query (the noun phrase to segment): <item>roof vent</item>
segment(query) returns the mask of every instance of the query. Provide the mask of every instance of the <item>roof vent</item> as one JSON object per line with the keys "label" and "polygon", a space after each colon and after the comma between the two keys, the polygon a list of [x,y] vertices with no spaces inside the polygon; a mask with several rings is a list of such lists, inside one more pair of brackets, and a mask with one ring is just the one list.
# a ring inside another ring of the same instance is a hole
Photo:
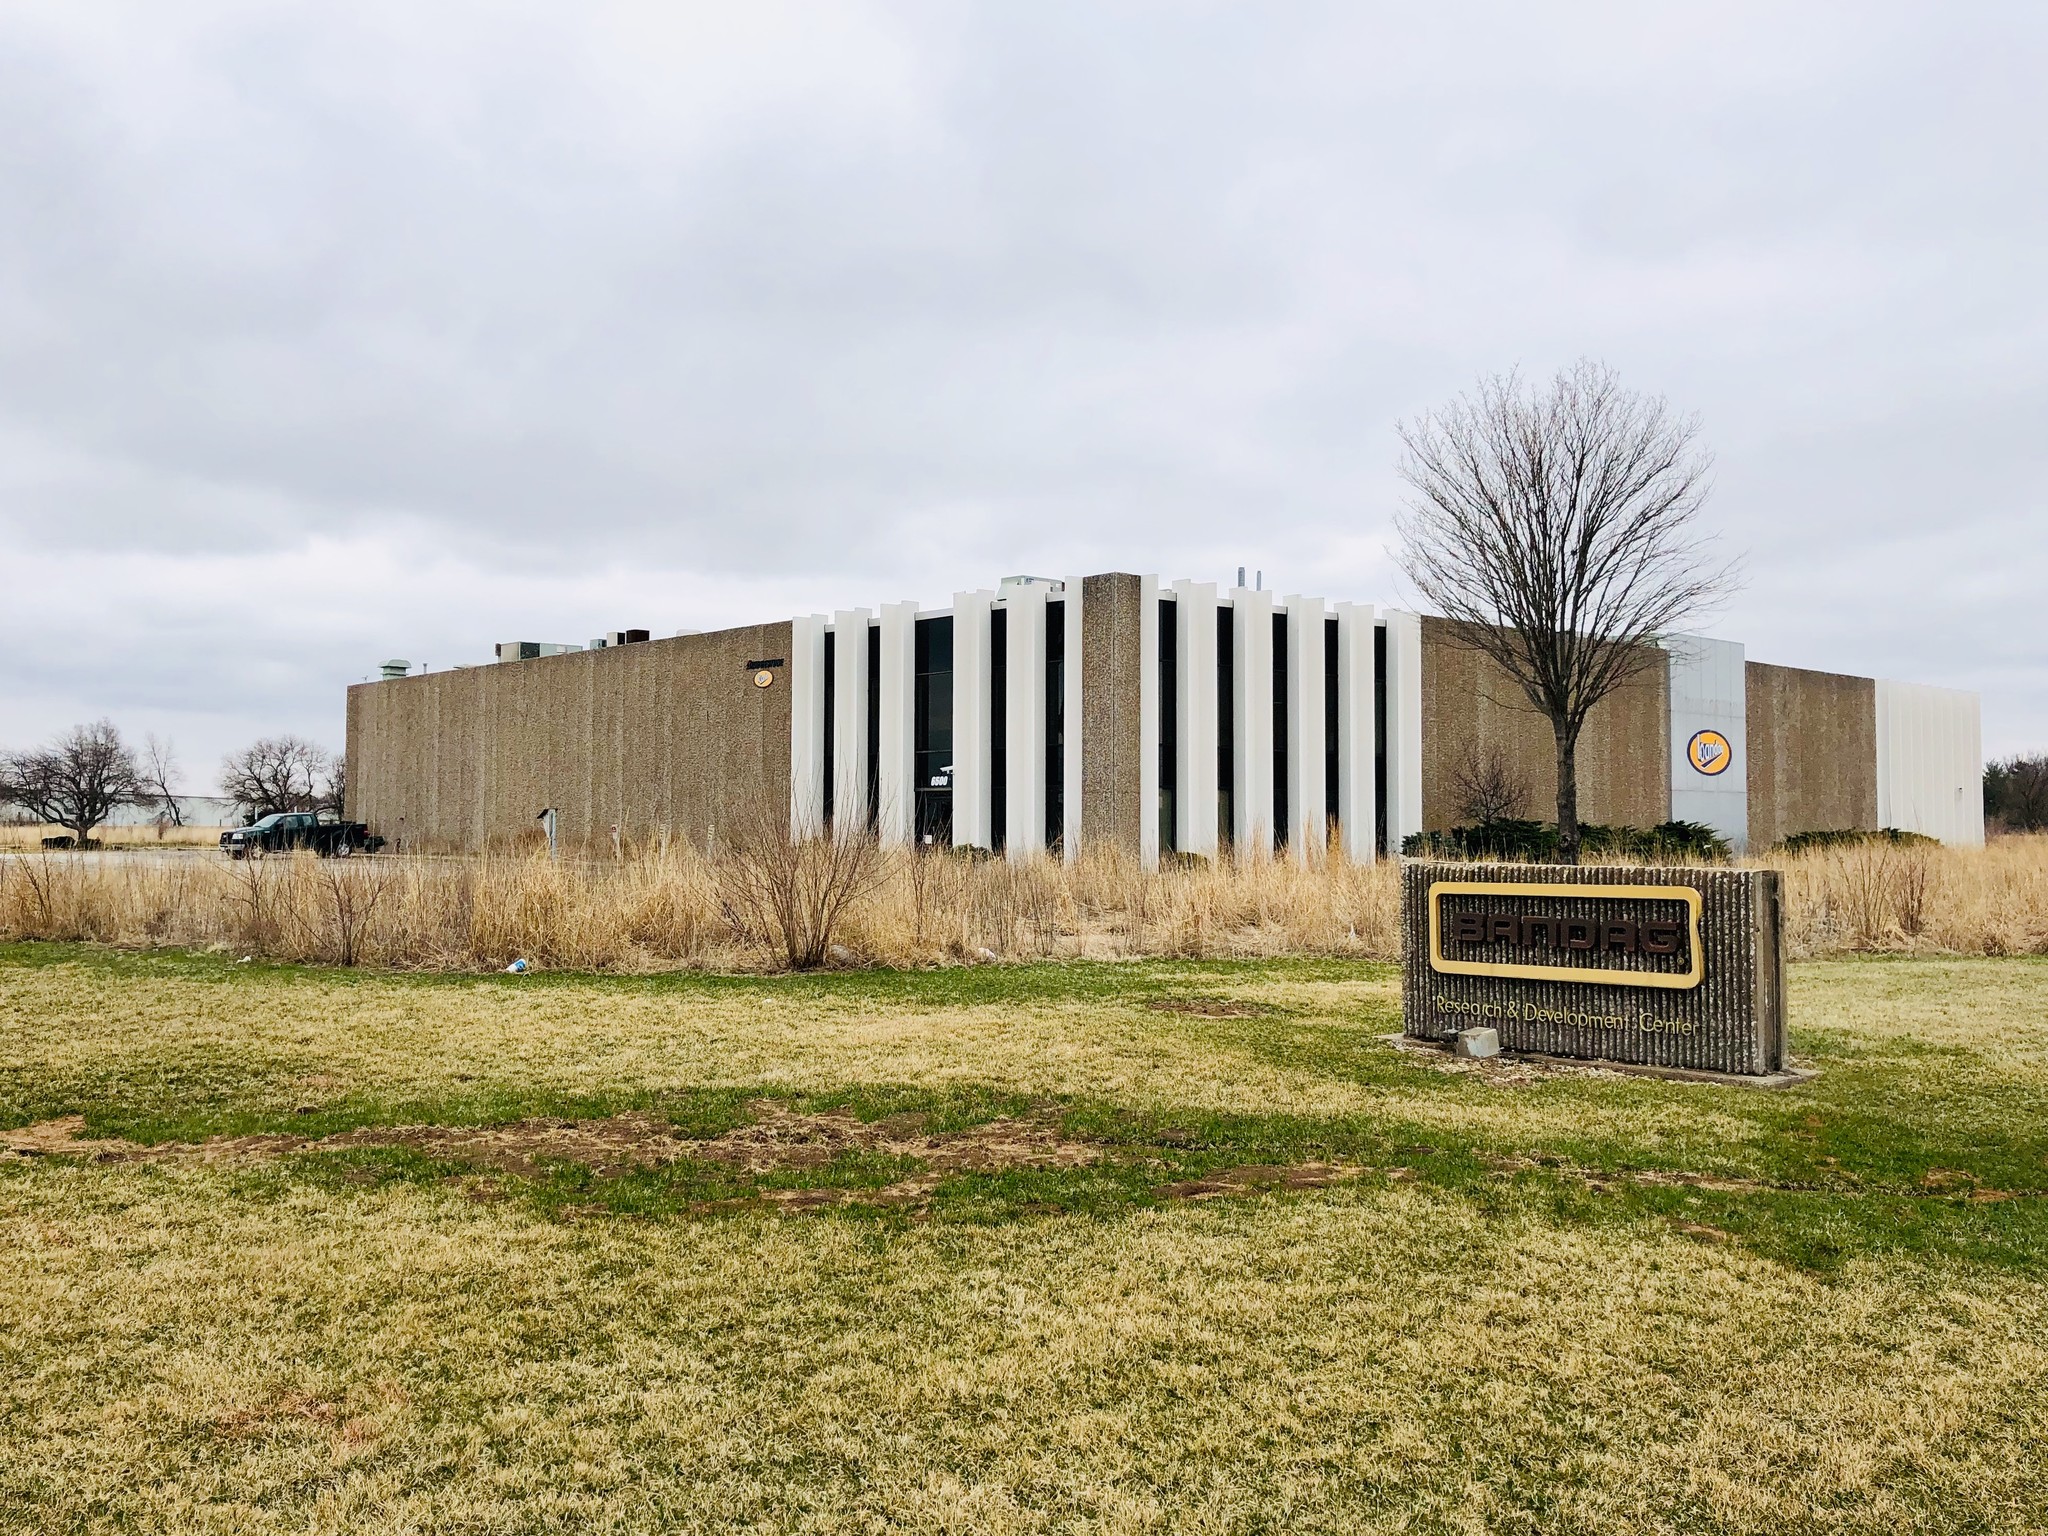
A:
{"label": "roof vent", "polygon": [[410,671],[410,662],[403,659],[391,659],[381,664],[381,678],[386,681],[402,679],[408,676]]}
{"label": "roof vent", "polygon": [[517,661],[577,652],[583,648],[575,644],[526,641],[500,642],[496,648],[497,659],[501,662]]}

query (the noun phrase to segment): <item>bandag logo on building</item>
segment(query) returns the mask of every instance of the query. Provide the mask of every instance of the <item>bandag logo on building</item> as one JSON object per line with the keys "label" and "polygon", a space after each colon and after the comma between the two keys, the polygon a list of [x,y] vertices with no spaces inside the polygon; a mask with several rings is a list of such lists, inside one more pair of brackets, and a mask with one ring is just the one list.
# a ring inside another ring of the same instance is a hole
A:
{"label": "bandag logo on building", "polygon": [[1716,776],[1724,772],[1732,761],[1732,745],[1723,733],[1710,729],[1703,729],[1693,734],[1688,743],[1687,754],[1691,766],[1698,772],[1707,776]]}
{"label": "bandag logo on building", "polygon": [[1666,989],[1691,989],[1705,979],[1700,927],[1702,900],[1695,888],[1679,886],[1434,881],[1428,889],[1428,960],[1432,970],[1445,974]]}

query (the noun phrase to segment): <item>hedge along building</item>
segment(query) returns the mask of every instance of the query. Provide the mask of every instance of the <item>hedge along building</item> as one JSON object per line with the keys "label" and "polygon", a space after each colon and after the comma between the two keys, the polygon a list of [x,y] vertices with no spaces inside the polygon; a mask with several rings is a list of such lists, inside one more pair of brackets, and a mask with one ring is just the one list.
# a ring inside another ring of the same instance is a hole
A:
{"label": "hedge along building", "polygon": [[[769,806],[797,832],[873,830],[884,843],[974,846],[1025,858],[1113,843],[1154,868],[1163,855],[1279,852],[1305,860],[1334,846],[1356,861],[1385,855],[1411,833],[1456,824],[1460,769],[1485,758],[1507,764],[1536,815],[1555,802],[1551,730],[1505,674],[1440,619],[1360,604],[1113,572],[1070,582],[1018,576],[929,612],[907,602],[714,632],[580,649],[511,644],[500,663],[365,683],[348,690],[349,811],[401,848],[460,851],[530,840],[545,808],[570,848],[675,836],[708,848]],[[1749,662],[1738,643],[1675,636],[1638,676],[1591,712],[1578,752],[1582,817],[1589,822],[1646,826],[1674,818],[1708,823],[1738,846],[1765,847],[1795,832],[1894,826],[1955,842],[1981,842],[1981,756],[1976,695]]]}

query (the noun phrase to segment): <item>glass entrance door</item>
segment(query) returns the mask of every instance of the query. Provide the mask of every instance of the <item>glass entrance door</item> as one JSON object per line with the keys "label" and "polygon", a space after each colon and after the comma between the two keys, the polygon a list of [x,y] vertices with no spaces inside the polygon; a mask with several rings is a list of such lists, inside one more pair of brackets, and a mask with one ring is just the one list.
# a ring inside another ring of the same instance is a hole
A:
{"label": "glass entrance door", "polygon": [[914,747],[916,834],[920,846],[945,847],[952,845],[953,764],[953,621],[950,615],[916,620],[915,631]]}

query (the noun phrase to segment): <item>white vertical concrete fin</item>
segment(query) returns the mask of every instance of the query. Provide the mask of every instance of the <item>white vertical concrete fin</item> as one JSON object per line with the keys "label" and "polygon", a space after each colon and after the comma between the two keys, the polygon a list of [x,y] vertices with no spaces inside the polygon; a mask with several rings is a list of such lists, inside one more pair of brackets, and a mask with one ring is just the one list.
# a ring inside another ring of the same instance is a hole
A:
{"label": "white vertical concrete fin", "polygon": [[1079,857],[1082,834],[1082,793],[1084,716],[1082,698],[1082,634],[1082,588],[1079,580],[1067,582],[1064,594],[1063,711],[1062,837],[1064,861],[1074,863]]}
{"label": "white vertical concrete fin", "polygon": [[1339,603],[1334,606],[1339,628],[1338,661],[1338,698],[1339,818],[1342,849],[1347,859],[1356,863],[1372,863],[1376,856],[1376,832],[1375,627],[1373,607],[1369,604]]}
{"label": "white vertical concrete fin", "polygon": [[824,640],[828,620],[821,614],[794,618],[786,681],[791,693],[790,828],[793,838],[818,836],[823,826],[825,697]]}
{"label": "white vertical concrete fin", "polygon": [[1180,580],[1173,584],[1176,613],[1176,711],[1178,730],[1175,751],[1175,845],[1179,851],[1213,858],[1218,842],[1218,742],[1217,591],[1215,584]]}
{"label": "white vertical concrete fin", "polygon": [[1422,738],[1422,641],[1419,615],[1390,609],[1384,615],[1387,656],[1387,740],[1385,757],[1389,782],[1386,793],[1389,851],[1397,854],[1406,837],[1423,831]]}
{"label": "white vertical concrete fin", "polygon": [[836,838],[846,839],[870,831],[868,796],[868,720],[870,611],[864,608],[835,612],[833,628],[835,635],[833,754],[833,825]]}
{"label": "white vertical concrete fin", "polygon": [[1034,584],[1005,586],[1001,602],[1005,612],[1005,851],[1010,863],[1026,863],[1043,852],[1045,845],[1046,801],[1046,636],[1048,587]]}
{"label": "white vertical concrete fin", "polygon": [[880,612],[878,811],[878,838],[884,846],[908,846],[914,838],[915,822],[915,640],[918,603],[909,601],[883,605]]}
{"label": "white vertical concrete fin", "polygon": [[1669,658],[1670,818],[1712,826],[1740,853],[1748,843],[1748,759],[1746,733],[1746,654],[1742,644],[1690,635],[1671,635],[1663,642]]}
{"label": "white vertical concrete fin", "polygon": [[1156,575],[1141,576],[1139,703],[1141,746],[1139,770],[1139,844],[1141,868],[1149,872],[1158,869],[1160,853],[1159,737],[1160,731],[1160,662],[1158,621],[1159,581]]}
{"label": "white vertical concrete fin", "polygon": [[1924,834],[1952,844],[1978,847],[1984,840],[1980,699],[1972,692],[1880,679],[1875,682],[1877,814],[1879,825]]}
{"label": "white vertical concrete fin", "polygon": [[991,615],[994,592],[986,590],[954,593],[953,734],[953,841],[956,846],[991,847],[992,838],[992,735]]}
{"label": "white vertical concrete fin", "polygon": [[1267,590],[1239,588],[1230,593],[1233,611],[1233,839],[1239,857],[1269,856],[1274,848],[1273,717],[1274,661],[1272,642],[1273,597]]}
{"label": "white vertical concrete fin", "polygon": [[1326,717],[1324,603],[1320,598],[1289,596],[1282,604],[1288,615],[1288,764],[1289,850],[1297,863],[1321,859],[1327,847]]}

